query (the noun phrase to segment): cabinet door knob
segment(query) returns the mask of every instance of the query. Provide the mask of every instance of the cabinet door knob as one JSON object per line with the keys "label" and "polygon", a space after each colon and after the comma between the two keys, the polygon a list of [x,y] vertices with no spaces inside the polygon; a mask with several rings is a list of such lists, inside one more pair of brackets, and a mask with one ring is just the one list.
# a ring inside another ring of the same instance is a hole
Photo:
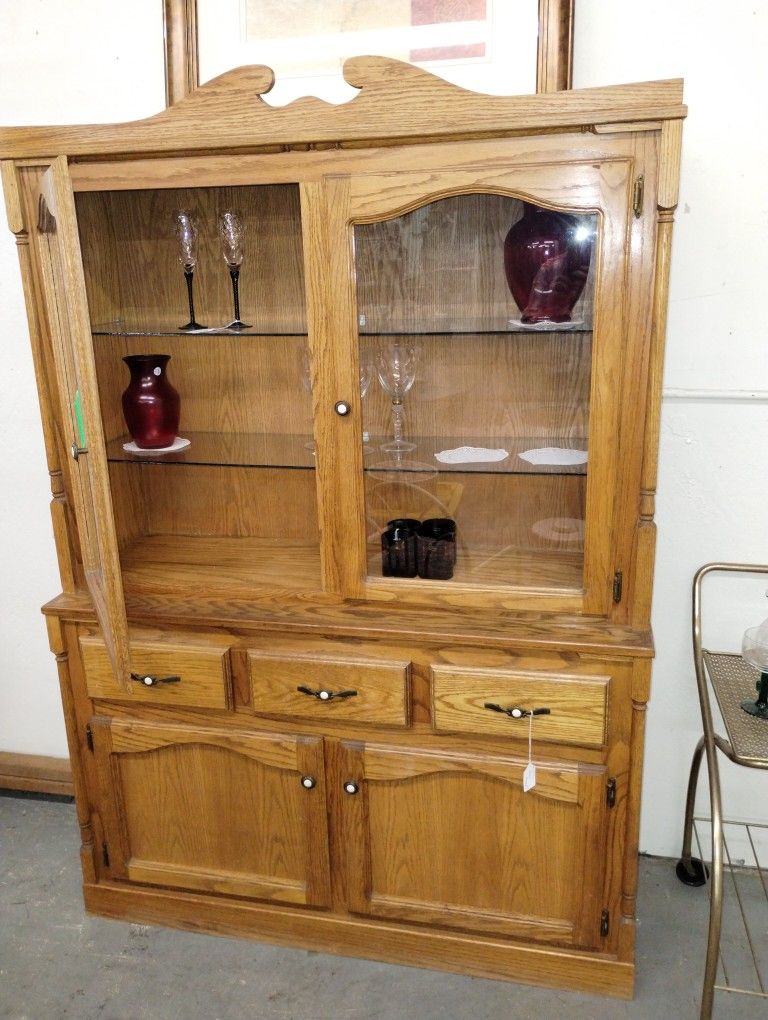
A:
{"label": "cabinet door knob", "polygon": [[345,400],[338,400],[335,405],[335,409],[336,413],[340,416],[346,416],[350,413],[351,407],[349,402]]}
{"label": "cabinet door knob", "polygon": [[148,674],[143,674],[131,673],[131,679],[146,686],[153,686],[161,684],[181,682],[181,676],[172,676],[160,677]]}
{"label": "cabinet door knob", "polygon": [[316,780],[314,777],[307,775],[301,777],[301,786],[307,790],[312,790],[316,785]]}
{"label": "cabinet door knob", "polygon": [[343,785],[344,792],[349,795],[353,795],[357,793],[359,788],[358,784],[353,781],[346,781]]}

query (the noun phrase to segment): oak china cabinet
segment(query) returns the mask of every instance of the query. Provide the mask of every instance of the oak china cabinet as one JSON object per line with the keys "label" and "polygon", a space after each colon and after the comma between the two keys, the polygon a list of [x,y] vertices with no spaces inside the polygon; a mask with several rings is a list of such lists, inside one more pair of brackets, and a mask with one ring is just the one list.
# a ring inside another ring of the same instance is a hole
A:
{"label": "oak china cabinet", "polygon": [[[85,902],[93,913],[494,977],[629,996],[633,988],[636,863],[645,706],[649,697],[656,457],[667,278],[684,106],[679,80],[511,98],[472,94],[395,60],[355,57],[344,70],[358,97],[335,108],[312,98],[274,109],[261,99],[273,80],[265,67],[229,71],[159,116],[129,124],[0,130],[0,152],[8,218],[19,245],[53,491],[52,514],[64,590],[44,608],[59,668],[81,827]],[[120,399],[128,381],[125,356],[168,354],[166,373],[180,395],[182,451],[132,453]],[[240,327],[232,328],[232,287],[216,230],[221,211],[234,209],[244,229],[239,276]],[[197,329],[186,329],[187,293],[174,222],[184,210],[199,229],[193,283]],[[536,258],[528,304],[516,279],[526,258]],[[572,289],[563,314],[550,314],[557,290]]]}

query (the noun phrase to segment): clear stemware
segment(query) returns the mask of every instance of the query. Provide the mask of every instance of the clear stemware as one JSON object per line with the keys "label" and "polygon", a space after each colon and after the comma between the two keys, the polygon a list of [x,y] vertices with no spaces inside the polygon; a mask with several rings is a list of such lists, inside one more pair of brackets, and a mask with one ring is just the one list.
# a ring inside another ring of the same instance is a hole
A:
{"label": "clear stemware", "polygon": [[195,220],[187,210],[179,210],[174,216],[174,233],[178,243],[177,256],[183,267],[187,288],[190,321],[178,329],[185,331],[197,330],[206,328],[197,322],[195,316],[193,294],[193,279],[194,271],[197,265],[197,252],[198,232]]}
{"label": "clear stemware", "polygon": [[393,440],[381,446],[382,451],[399,455],[416,449],[416,444],[403,439],[403,400],[413,385],[415,378],[417,358],[416,349],[414,345],[396,340],[379,342],[376,352],[376,369],[380,383],[392,401]]}
{"label": "clear stemware", "polygon": [[239,292],[239,275],[244,256],[243,244],[245,232],[243,221],[237,213],[231,210],[226,210],[219,215],[219,232],[222,254],[229,270],[232,283],[234,308],[234,320],[228,324],[227,328],[236,330],[249,328],[249,324],[242,321],[240,317]]}

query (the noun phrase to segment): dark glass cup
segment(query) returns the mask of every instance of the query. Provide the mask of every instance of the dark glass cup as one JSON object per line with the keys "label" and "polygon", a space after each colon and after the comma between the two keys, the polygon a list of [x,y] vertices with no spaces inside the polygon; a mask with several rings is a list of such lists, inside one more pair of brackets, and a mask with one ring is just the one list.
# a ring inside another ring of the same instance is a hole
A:
{"label": "dark glass cup", "polygon": [[417,533],[417,565],[418,575],[423,578],[445,580],[452,578],[456,561],[456,525],[454,520],[445,518],[426,519],[419,527]]}
{"label": "dark glass cup", "polygon": [[415,577],[417,573],[417,543],[416,534],[420,522],[415,519],[402,518],[389,521],[387,525],[387,530],[383,532],[381,537],[382,553],[382,570],[383,576],[405,577]]}

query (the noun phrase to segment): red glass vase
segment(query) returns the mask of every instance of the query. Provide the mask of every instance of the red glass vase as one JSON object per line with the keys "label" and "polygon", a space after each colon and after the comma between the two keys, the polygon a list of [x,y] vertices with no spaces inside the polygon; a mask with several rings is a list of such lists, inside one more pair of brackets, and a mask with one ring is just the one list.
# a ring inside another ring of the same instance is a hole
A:
{"label": "red glass vase", "polygon": [[592,218],[551,211],[524,201],[524,216],[509,229],[504,242],[504,267],[508,285],[521,313],[521,322],[528,324],[548,322],[562,323],[571,321],[571,312],[584,287],[588,274],[594,240]]}
{"label": "red glass vase", "polygon": [[122,397],[122,406],[127,427],[136,445],[143,449],[156,449],[171,446],[177,436],[180,416],[180,396],[168,380],[166,367],[171,355],[163,354],[127,356],[123,358],[130,371],[130,382]]}

